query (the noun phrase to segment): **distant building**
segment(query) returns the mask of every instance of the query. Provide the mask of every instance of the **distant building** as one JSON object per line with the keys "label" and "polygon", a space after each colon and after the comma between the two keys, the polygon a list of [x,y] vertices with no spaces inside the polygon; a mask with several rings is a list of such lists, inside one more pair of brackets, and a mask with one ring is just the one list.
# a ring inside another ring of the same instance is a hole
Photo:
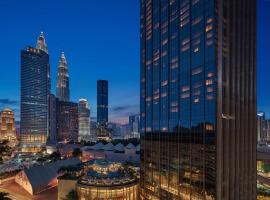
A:
{"label": "distant building", "polygon": [[270,121],[268,118],[265,122],[265,130],[266,140],[269,144],[270,140]]}
{"label": "distant building", "polygon": [[128,137],[133,138],[139,138],[139,127],[140,119],[139,115],[131,115],[133,116],[129,116],[129,123],[130,131],[129,135],[131,135]]}
{"label": "distant building", "polygon": [[106,80],[98,80],[97,83],[97,120],[98,124],[106,124],[108,121],[108,81]]}
{"label": "distant building", "polygon": [[258,142],[265,142],[266,140],[267,135],[266,128],[266,124],[265,113],[261,111],[260,110],[257,114],[257,136]]}
{"label": "distant building", "polygon": [[1,110],[0,117],[0,140],[6,140],[10,142],[8,143],[12,146],[16,145],[17,141],[16,132],[16,127],[15,123],[14,112],[10,109],[7,108],[2,111]]}
{"label": "distant building", "polygon": [[56,129],[57,133],[57,140],[60,141],[77,141],[78,139],[78,105],[77,103],[60,101],[57,100],[56,105],[56,111],[57,125]]}
{"label": "distant building", "polygon": [[70,95],[69,82],[69,78],[68,67],[65,55],[64,56],[64,52],[62,52],[58,67],[57,85],[57,98],[61,101],[66,101],[66,102],[70,101]]}
{"label": "distant building", "polygon": [[38,151],[45,145],[48,132],[48,102],[50,91],[50,72],[49,57],[47,47],[43,33],[41,32],[37,42],[37,48],[29,47],[21,51],[21,118],[21,125],[20,129],[21,133],[21,143],[22,151]]}
{"label": "distant building", "polygon": [[[133,167],[125,165],[125,166],[120,163],[114,162],[110,162],[106,160],[94,160],[89,162],[85,163],[82,169],[78,169],[75,173],[70,173],[68,172],[61,177],[58,178],[59,183],[58,192],[58,199],[64,199],[70,190],[74,190],[78,192],[79,199],[83,199],[94,200],[98,199],[109,200],[115,200],[119,199],[126,200],[137,200],[138,198],[139,187],[138,168]],[[73,181],[77,179],[77,183]],[[81,174],[79,176],[75,174]]]}
{"label": "distant building", "polygon": [[78,117],[79,123],[79,139],[82,140],[86,141],[90,141],[90,109],[88,103],[86,99],[80,99],[79,102],[78,107],[78,111],[79,119]]}

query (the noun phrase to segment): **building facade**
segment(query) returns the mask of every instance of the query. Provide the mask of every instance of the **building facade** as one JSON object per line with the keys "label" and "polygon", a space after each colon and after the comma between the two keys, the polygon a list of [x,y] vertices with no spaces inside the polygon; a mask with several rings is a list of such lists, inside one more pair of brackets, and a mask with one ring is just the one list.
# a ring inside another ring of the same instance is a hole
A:
{"label": "building facade", "polygon": [[257,114],[257,136],[258,142],[265,142],[266,140],[267,135],[266,126],[266,122],[265,113],[260,111]]}
{"label": "building facade", "polygon": [[77,103],[61,101],[57,100],[56,103],[56,128],[57,140],[60,141],[77,141],[78,139],[78,133],[79,129],[78,124],[78,105]]}
{"label": "building facade", "polygon": [[79,140],[90,141],[90,109],[88,103],[86,99],[80,99],[79,102],[78,107],[79,119]]}
{"label": "building facade", "polygon": [[57,85],[57,98],[61,101],[66,101],[66,102],[70,101],[70,95],[69,82],[69,78],[68,67],[65,55],[64,56],[64,52],[62,52],[58,67]]}
{"label": "building facade", "polygon": [[23,151],[31,151],[31,148],[38,149],[44,145],[44,138],[46,138],[48,134],[48,100],[50,92],[50,72],[49,57],[48,52],[43,33],[41,33],[37,43],[37,48],[28,47],[21,51],[21,130],[21,143]]}
{"label": "building facade", "polygon": [[57,141],[57,136],[56,131],[58,130],[56,129],[57,123],[57,114],[56,116],[57,108],[57,99],[54,94],[50,94],[49,99],[49,130],[48,139],[48,143],[53,144],[55,144]]}
{"label": "building facade", "polygon": [[141,96],[141,117],[141,199],[190,199],[247,200],[256,199],[256,55],[256,0],[243,1],[233,0],[141,0],[141,36],[141,68],[140,72]]}
{"label": "building facade", "polygon": [[9,145],[11,146],[15,146],[17,143],[16,129],[14,113],[11,109],[9,109],[7,108],[0,112],[0,140],[5,140],[9,141]]}
{"label": "building facade", "polygon": [[98,80],[97,83],[97,120],[98,124],[106,124],[108,121],[108,81],[106,80]]}

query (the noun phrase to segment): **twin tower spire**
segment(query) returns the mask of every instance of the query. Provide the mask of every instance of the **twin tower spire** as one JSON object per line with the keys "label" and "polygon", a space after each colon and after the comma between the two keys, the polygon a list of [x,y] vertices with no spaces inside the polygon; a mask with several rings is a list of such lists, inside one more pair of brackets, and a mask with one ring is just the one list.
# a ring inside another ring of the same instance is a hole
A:
{"label": "twin tower spire", "polygon": [[[66,102],[70,101],[69,79],[68,68],[68,66],[65,55],[63,50],[62,52],[58,66],[57,84],[56,93],[57,98],[61,101],[66,101]],[[48,54],[48,50],[44,35],[44,34],[45,33],[41,32],[39,37],[37,41],[36,48],[43,51]]]}

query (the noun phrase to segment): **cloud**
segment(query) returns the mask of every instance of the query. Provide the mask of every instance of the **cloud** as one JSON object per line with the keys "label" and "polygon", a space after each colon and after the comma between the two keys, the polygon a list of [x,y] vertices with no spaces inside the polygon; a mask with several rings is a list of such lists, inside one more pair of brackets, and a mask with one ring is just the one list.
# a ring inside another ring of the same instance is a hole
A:
{"label": "cloud", "polygon": [[127,122],[128,120],[128,116],[138,114],[139,112],[139,105],[135,104],[137,105],[128,105],[118,106],[114,106],[109,109],[109,113],[110,121],[118,121],[118,120]]}
{"label": "cloud", "polygon": [[3,106],[14,106],[19,104],[19,101],[8,99],[0,99],[0,105]]}

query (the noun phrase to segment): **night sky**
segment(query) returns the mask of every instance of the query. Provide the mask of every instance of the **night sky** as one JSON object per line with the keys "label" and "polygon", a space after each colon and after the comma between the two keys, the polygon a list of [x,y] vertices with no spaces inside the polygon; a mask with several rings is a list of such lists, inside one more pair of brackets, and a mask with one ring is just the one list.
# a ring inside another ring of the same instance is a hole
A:
{"label": "night sky", "polygon": [[[129,114],[139,113],[139,0],[78,0],[74,1],[56,0],[39,1],[35,0],[0,0],[0,43],[1,47],[0,60],[0,108],[9,107],[15,110],[17,119],[19,121],[20,73],[20,50],[28,45],[35,46],[39,33],[43,30],[48,47],[50,58],[52,85],[52,94],[56,92],[56,83],[57,67],[62,50],[64,50],[69,65],[71,98],[75,103],[80,98],[87,98],[90,103],[92,116],[96,117],[96,80],[101,79],[109,79],[109,118],[114,121],[126,121]],[[270,0],[258,0],[258,73],[258,110],[264,110],[270,118],[270,80],[269,76],[270,72],[269,48],[270,44]]]}

